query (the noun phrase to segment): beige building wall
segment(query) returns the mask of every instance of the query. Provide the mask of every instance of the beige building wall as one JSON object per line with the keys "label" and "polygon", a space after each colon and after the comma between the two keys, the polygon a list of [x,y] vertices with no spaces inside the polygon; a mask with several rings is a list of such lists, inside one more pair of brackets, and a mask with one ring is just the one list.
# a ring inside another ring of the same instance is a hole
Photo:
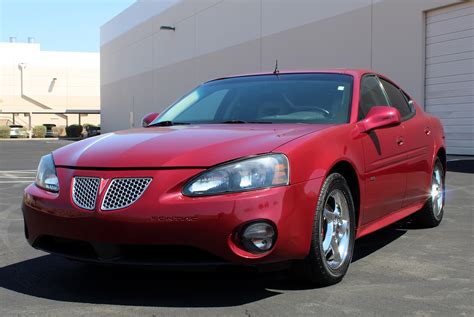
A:
{"label": "beige building wall", "polygon": [[[100,110],[100,78],[99,53],[41,51],[39,43],[0,43],[0,120],[12,120],[12,114],[2,114],[1,112],[61,112],[69,110]],[[50,123],[60,126],[66,124],[66,117],[49,114],[33,114],[32,119],[32,126]],[[88,115],[81,118],[82,123],[100,124],[100,115]],[[22,114],[16,117],[16,122],[25,126],[28,126],[28,117]],[[78,115],[67,115],[69,124],[78,123]]]}
{"label": "beige building wall", "polygon": [[[107,132],[139,125],[141,117],[151,111],[160,111],[190,89],[202,82],[217,77],[231,74],[266,71],[272,71],[277,58],[281,70],[311,69],[335,67],[368,68],[384,73],[404,87],[422,105],[424,101],[425,51],[425,15],[427,11],[460,2],[456,0],[241,0],[194,0],[170,1],[159,6],[148,0],[139,0],[127,10],[103,26],[101,30],[101,89],[102,129]],[[160,30],[160,26],[174,26],[176,31]]]}

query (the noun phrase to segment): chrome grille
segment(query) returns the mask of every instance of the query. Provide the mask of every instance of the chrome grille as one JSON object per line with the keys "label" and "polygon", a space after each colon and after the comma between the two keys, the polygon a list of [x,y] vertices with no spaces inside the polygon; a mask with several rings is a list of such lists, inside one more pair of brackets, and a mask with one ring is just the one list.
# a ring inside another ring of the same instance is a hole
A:
{"label": "chrome grille", "polygon": [[121,209],[129,206],[138,200],[143,193],[151,182],[152,178],[114,178],[111,182],[108,188],[102,203],[101,210],[112,210]]}
{"label": "chrome grille", "polygon": [[94,210],[95,208],[98,191],[100,183],[100,179],[91,177],[74,177],[73,182],[72,197],[74,202],[78,207],[89,210]]}

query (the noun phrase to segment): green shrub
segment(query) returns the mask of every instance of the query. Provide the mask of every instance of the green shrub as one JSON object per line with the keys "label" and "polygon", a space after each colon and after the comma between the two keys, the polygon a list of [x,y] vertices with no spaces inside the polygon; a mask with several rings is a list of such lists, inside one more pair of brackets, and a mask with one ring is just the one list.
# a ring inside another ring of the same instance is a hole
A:
{"label": "green shrub", "polygon": [[77,137],[81,137],[83,128],[81,125],[79,125],[73,124],[75,125],[71,125],[67,127],[66,128],[66,134],[68,137],[72,137],[76,138]]}
{"label": "green shrub", "polygon": [[0,138],[10,138],[10,129],[11,131],[10,127],[6,126],[0,126]]}
{"label": "green shrub", "polygon": [[45,138],[46,133],[46,129],[47,130],[45,126],[35,126],[34,128],[33,126],[32,133],[34,138]]}

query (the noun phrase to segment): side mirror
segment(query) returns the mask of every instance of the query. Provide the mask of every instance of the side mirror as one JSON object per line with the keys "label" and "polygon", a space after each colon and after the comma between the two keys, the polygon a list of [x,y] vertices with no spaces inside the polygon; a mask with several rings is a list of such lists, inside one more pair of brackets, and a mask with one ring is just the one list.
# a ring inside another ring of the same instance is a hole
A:
{"label": "side mirror", "polygon": [[399,112],[396,108],[387,106],[376,106],[371,108],[365,119],[357,123],[359,133],[366,133],[379,128],[394,126],[401,124],[401,117]]}
{"label": "side mirror", "polygon": [[158,113],[153,112],[146,115],[142,118],[142,127],[147,127],[152,122],[159,116],[159,113]]}

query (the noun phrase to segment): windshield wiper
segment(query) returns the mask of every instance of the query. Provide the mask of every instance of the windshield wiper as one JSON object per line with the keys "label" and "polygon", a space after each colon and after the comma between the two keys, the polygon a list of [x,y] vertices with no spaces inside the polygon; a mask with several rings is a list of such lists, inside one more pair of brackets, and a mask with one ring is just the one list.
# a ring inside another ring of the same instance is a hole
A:
{"label": "windshield wiper", "polygon": [[183,125],[187,125],[191,124],[187,122],[183,122],[165,121],[162,121],[149,125],[149,127],[154,126],[166,126]]}
{"label": "windshield wiper", "polygon": [[272,124],[272,122],[268,121],[253,121],[235,120],[229,120],[221,122],[218,123],[225,124],[245,124],[249,123],[254,124]]}
{"label": "windshield wiper", "polygon": [[[266,121],[254,121],[234,120],[226,120],[228,121],[218,122],[210,122],[208,123],[227,124],[272,124],[272,122]],[[166,120],[167,121],[161,121],[150,125],[147,127],[158,126],[166,126],[185,125],[189,125],[192,123],[188,122],[178,122]],[[208,122],[201,122],[205,124]]]}

